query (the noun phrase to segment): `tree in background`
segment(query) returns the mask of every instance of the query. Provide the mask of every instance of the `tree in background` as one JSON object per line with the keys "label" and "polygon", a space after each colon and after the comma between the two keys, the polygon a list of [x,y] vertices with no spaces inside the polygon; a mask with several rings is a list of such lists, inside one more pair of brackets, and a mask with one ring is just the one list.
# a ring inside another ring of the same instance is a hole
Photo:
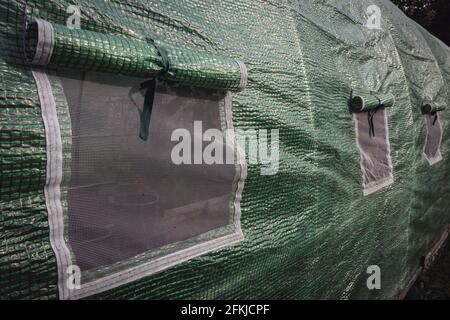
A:
{"label": "tree in background", "polygon": [[450,45],[450,0],[390,0],[395,4],[411,18],[420,24],[448,45]]}

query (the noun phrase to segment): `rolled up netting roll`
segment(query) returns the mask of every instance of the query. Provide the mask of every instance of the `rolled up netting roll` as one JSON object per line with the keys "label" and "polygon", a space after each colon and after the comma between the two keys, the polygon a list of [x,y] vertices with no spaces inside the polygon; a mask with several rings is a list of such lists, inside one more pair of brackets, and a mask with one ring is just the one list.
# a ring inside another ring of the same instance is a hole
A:
{"label": "rolled up netting roll", "polygon": [[153,45],[146,42],[121,36],[111,35],[80,29],[70,29],[65,26],[51,23],[40,19],[34,19],[28,26],[25,38],[25,52],[30,63],[34,65],[46,66],[50,68],[70,68],[87,71],[118,73],[140,77],[153,77],[159,74],[163,69],[162,59]]}
{"label": "rolled up netting roll", "polygon": [[72,29],[40,19],[35,19],[29,24],[25,37],[25,53],[30,63],[34,65],[46,66],[50,68],[72,68],[87,71],[94,71],[124,74],[139,77],[158,78],[191,86],[230,90],[241,90],[247,85],[247,71],[244,63],[228,57],[202,52],[178,48],[171,48],[161,44],[155,45],[155,41],[141,41],[121,36],[111,35],[80,29]]}
{"label": "rolled up netting roll", "polygon": [[395,97],[391,94],[375,93],[365,92],[354,92],[351,98],[349,103],[351,112],[362,112],[379,108],[388,108],[393,106],[395,102]]}
{"label": "rolled up netting roll", "polygon": [[426,103],[428,104],[424,104],[421,108],[423,114],[427,114],[430,113],[430,114],[443,111],[447,108],[446,107],[445,105],[437,105],[433,103]]}
{"label": "rolled up netting roll", "polygon": [[166,48],[169,63],[167,72],[164,76],[165,79],[189,85],[207,88],[211,88],[233,90],[239,90],[245,88],[247,81],[247,72],[245,64],[237,60],[224,56],[197,51],[178,49],[172,49]]}

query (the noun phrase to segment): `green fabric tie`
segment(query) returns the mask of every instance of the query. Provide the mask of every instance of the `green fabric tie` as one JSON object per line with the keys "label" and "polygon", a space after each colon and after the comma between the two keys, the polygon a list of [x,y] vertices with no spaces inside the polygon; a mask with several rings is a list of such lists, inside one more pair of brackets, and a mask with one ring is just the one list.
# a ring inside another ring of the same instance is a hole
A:
{"label": "green fabric tie", "polygon": [[152,111],[155,92],[157,80],[153,78],[153,80],[148,81],[141,84],[141,88],[146,88],[146,91],[144,101],[143,109],[140,113],[140,125],[139,136],[142,140],[147,141],[149,136],[149,128],[151,119],[151,115]]}

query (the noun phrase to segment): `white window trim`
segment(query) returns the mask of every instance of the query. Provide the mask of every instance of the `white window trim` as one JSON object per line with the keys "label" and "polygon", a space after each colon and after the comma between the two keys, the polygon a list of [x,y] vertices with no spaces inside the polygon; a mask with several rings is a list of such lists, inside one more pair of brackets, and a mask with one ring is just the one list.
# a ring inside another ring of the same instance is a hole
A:
{"label": "white window trim", "polygon": [[[234,134],[234,130],[227,131],[236,151],[237,164],[241,170],[236,170],[236,189],[234,193],[234,233],[198,244],[141,264],[94,280],[87,283],[81,283],[81,289],[68,289],[69,274],[66,272],[72,264],[71,252],[65,240],[64,212],[61,202],[61,184],[63,172],[63,150],[61,136],[56,107],[51,85],[46,71],[38,68],[33,68],[32,73],[35,80],[39,96],[46,136],[47,170],[45,189],[46,204],[48,212],[51,245],[55,253],[58,271],[58,287],[60,299],[79,299],[112,289],[169,268],[212,251],[218,250],[244,240],[240,222],[241,210],[240,203],[247,174],[247,165],[245,155]],[[225,118],[227,129],[233,129],[232,118],[232,100],[231,93],[227,91],[224,102]]]}

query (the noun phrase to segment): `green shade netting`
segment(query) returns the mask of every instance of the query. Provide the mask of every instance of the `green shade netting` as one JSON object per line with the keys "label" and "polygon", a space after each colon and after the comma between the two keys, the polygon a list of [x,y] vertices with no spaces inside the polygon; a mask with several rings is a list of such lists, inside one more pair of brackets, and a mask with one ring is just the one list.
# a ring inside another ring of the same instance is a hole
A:
{"label": "green shade netting", "polygon": [[105,34],[93,31],[78,29],[71,29],[63,25],[52,23],[39,19],[34,19],[27,29],[25,51],[31,64],[44,65],[50,68],[70,68],[87,71],[94,71],[123,74],[138,77],[160,77],[161,79],[198,87],[233,90],[242,89],[246,82],[246,72],[243,64],[231,58],[218,55],[162,45],[155,46],[154,41],[144,41],[122,36]]}
{"label": "green shade netting", "polygon": [[351,112],[359,112],[371,110],[376,109],[381,107],[384,108],[393,107],[395,100],[393,94],[388,94],[365,92],[353,92],[352,96],[349,103]]}
{"label": "green shade netting", "polygon": [[[57,68],[61,67],[89,71],[94,71],[114,73],[119,73],[141,77],[152,77],[157,75],[162,71],[163,67],[162,60],[154,46],[145,42],[134,39],[121,36],[109,35],[97,32],[79,29],[70,29],[62,25],[56,24],[51,24],[54,40],[52,44],[48,44],[53,47],[52,52],[47,53],[50,55],[48,65],[49,68]],[[46,39],[50,39],[49,33],[52,31],[38,30],[39,21],[30,24],[27,34],[28,42],[26,49],[28,58],[33,59],[38,51],[37,45],[39,37]]]}
{"label": "green shade netting", "polygon": [[239,63],[235,60],[230,58],[217,56],[212,54],[186,50],[181,50],[175,48],[171,49],[166,49],[169,62],[168,72],[164,75],[166,79],[196,86],[211,88],[224,88],[232,90],[236,90],[245,87],[244,79],[241,80],[241,74],[246,73],[241,68]]}

